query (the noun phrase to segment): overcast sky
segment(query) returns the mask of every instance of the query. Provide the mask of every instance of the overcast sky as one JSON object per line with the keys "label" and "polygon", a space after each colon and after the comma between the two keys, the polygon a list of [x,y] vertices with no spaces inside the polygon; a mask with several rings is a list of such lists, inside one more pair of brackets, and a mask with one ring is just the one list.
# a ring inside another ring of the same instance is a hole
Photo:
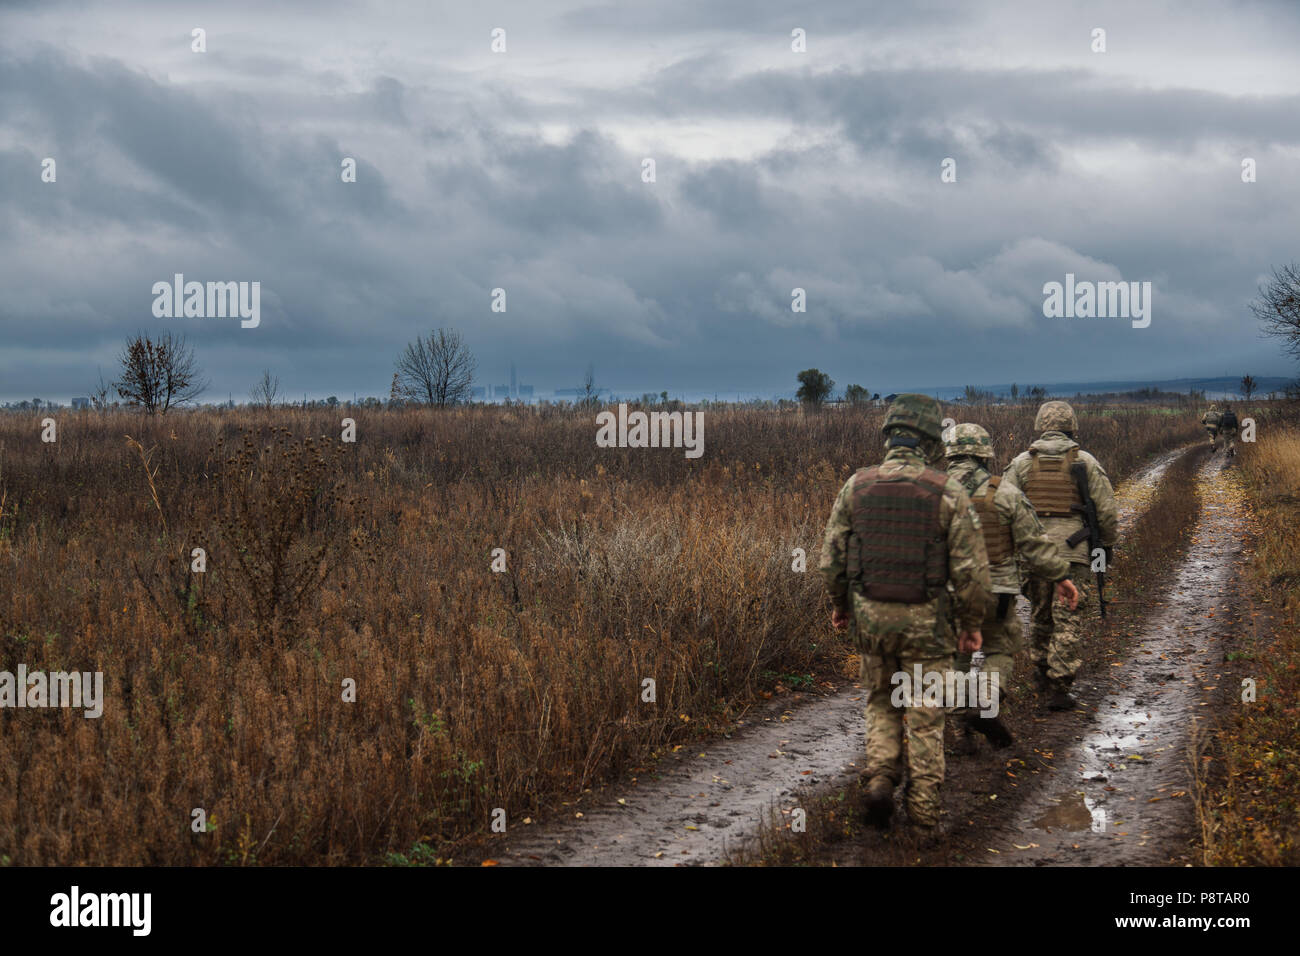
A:
{"label": "overcast sky", "polygon": [[[1245,308],[1271,266],[1300,258],[1300,5],[1294,2],[932,2],[660,0],[650,3],[148,2],[0,2],[0,400],[85,395],[99,368],[110,379],[127,334],[168,329],[188,335],[213,386],[205,398],[243,400],[264,366],[294,395],[388,395],[395,357],[406,341],[439,325],[459,329],[479,361],[479,383],[507,382],[510,361],[539,390],[578,385],[589,362],[599,384],[625,391],[793,392],[795,372],[811,366],[882,392],[925,385],[1294,373]],[[152,286],[178,273],[188,280],[261,282],[261,325],[249,330],[230,318],[154,318]],[[1043,283],[1077,279],[1152,282],[1152,320],[1044,318]],[[491,289],[506,289],[507,312],[491,312]],[[356,158],[357,183],[341,182],[343,158]],[[806,289],[807,312],[791,312],[792,288]],[[207,53],[191,52],[193,27],[206,30]],[[1245,157],[1257,161],[1257,183],[1241,182]],[[944,158],[955,159],[957,182],[940,182]],[[793,29],[806,30],[807,53],[791,51]],[[41,182],[44,158],[56,160],[57,182]],[[495,27],[506,30],[506,53],[490,50]],[[655,159],[657,182],[642,182],[644,157]],[[1105,29],[1106,53],[1092,52],[1096,27]]]}

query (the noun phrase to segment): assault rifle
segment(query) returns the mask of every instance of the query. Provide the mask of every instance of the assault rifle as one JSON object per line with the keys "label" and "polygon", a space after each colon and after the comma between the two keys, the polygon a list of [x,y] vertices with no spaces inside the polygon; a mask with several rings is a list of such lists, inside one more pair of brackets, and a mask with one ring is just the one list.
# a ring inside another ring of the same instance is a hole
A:
{"label": "assault rifle", "polygon": [[[1071,510],[1079,513],[1084,521],[1084,527],[1077,531],[1066,540],[1066,544],[1071,547],[1076,546],[1086,538],[1088,542],[1089,558],[1090,564],[1095,549],[1102,548],[1104,553],[1108,551],[1101,542],[1101,530],[1096,508],[1089,489],[1086,466],[1083,461],[1075,461],[1070,467],[1070,472],[1073,478],[1082,504],[1071,505]],[[1097,586],[1100,615],[1104,620],[1106,614],[1106,601],[1104,595],[1105,577],[1106,571],[1095,571]]]}

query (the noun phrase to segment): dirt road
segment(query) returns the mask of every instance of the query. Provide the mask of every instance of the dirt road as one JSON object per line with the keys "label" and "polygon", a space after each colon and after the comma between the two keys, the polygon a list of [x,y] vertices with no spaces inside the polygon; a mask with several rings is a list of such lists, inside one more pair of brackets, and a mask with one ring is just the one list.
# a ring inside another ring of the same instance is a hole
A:
{"label": "dirt road", "polygon": [[1155,865],[1186,862],[1186,837],[1194,826],[1191,765],[1198,722],[1209,713],[1224,670],[1221,625],[1242,554],[1245,515],[1222,452],[1204,463],[1197,477],[1202,516],[1165,605],[1148,618],[1126,661],[1118,663],[1077,745],[1043,763],[1032,794],[1026,794],[1001,830],[1005,842],[985,841],[1002,851],[981,860],[992,865]]}
{"label": "dirt road", "polygon": [[[1133,664],[1104,701],[1073,752],[1051,761],[1052,772],[1038,774],[1001,827],[988,834],[1008,849],[987,862],[1060,863],[1160,862],[1162,821],[1191,810],[1186,770],[1187,739],[1207,681],[1213,681],[1214,646],[1202,642],[1199,622],[1234,565],[1240,540],[1233,535],[1241,517],[1230,496],[1215,491],[1222,454],[1202,469],[1201,480],[1207,499],[1193,549],[1182,567],[1167,611],[1133,651]],[[661,762],[656,775],[642,775],[636,783],[614,788],[594,807],[573,810],[572,818],[557,825],[512,826],[495,858],[505,865],[697,865],[721,862],[726,849],[750,839],[773,808],[790,810],[803,786],[826,790],[854,780],[864,749],[861,689],[851,686],[822,696],[808,695],[800,704],[751,719],[733,735]],[[1184,450],[1164,454],[1118,489],[1123,526],[1128,527],[1145,508],[1166,469]]]}

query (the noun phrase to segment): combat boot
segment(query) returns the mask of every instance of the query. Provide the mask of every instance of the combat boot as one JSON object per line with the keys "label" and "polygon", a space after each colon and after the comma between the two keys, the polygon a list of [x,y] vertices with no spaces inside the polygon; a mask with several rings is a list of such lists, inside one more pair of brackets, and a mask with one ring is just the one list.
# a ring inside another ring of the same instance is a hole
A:
{"label": "combat boot", "polygon": [[967,715],[964,722],[968,732],[973,731],[985,736],[995,748],[1004,748],[1014,743],[1014,737],[999,716],[981,717],[977,715]]}
{"label": "combat boot", "polygon": [[1050,689],[1052,683],[1047,674],[1047,666],[1044,662],[1036,665],[1032,677],[1037,690],[1041,693]]}
{"label": "combat boot", "polygon": [[978,741],[974,729],[971,725],[972,717],[964,714],[962,720],[957,724],[955,750],[959,755],[971,756],[979,752]]}
{"label": "combat boot", "polygon": [[931,824],[910,819],[907,832],[919,850],[928,850],[933,849],[942,843],[946,835],[946,829],[942,821]]}
{"label": "combat boot", "polygon": [[1053,681],[1048,706],[1052,711],[1070,711],[1078,709],[1078,701],[1070,694],[1071,681],[1066,679]]}
{"label": "combat boot", "polygon": [[887,775],[877,774],[867,784],[862,806],[865,820],[870,825],[885,829],[889,824],[894,810],[894,794],[895,784]]}

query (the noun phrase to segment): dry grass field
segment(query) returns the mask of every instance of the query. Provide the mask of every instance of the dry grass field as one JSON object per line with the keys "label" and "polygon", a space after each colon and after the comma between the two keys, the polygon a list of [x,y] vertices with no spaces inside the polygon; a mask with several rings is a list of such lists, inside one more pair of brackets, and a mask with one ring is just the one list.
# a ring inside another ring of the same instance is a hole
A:
{"label": "dry grass field", "polygon": [[1243,674],[1256,682],[1256,700],[1236,706],[1212,743],[1211,752],[1219,762],[1198,805],[1207,865],[1295,865],[1300,862],[1300,771],[1296,758],[1300,744],[1300,560],[1295,546],[1300,522],[1300,431],[1293,416],[1290,421],[1262,422],[1255,444],[1239,444],[1239,465],[1252,503],[1254,532],[1253,582],[1259,596],[1251,617],[1269,622],[1265,626],[1243,629],[1240,649],[1232,654]]}
{"label": "dry grass field", "polygon": [[[446,411],[206,410],[151,419],[125,413],[61,412],[56,442],[42,443],[39,416],[0,415],[0,669],[103,671],[106,703],[99,720],[68,710],[0,710],[0,862],[19,864],[363,864],[405,859],[418,846],[442,856],[487,830],[494,807],[519,820],[646,760],[672,742],[725,726],[736,707],[781,675],[833,671],[848,651],[833,636],[815,562],[833,495],[854,468],[879,459],[881,409],[804,414],[758,409],[706,409],[704,457],[690,461],[680,449],[598,449],[591,410],[477,407]],[[1201,437],[1195,414],[1113,407],[1083,410],[1081,439],[1118,480],[1156,453]],[[1031,438],[1032,407],[950,408],[946,413],[990,428],[1003,464]],[[356,442],[339,441],[344,416],[356,419]],[[807,574],[791,570],[796,547],[807,552]],[[206,833],[190,827],[195,807],[206,811]],[[645,678],[656,681],[656,703],[641,700]],[[196,547],[206,551],[206,571],[192,571]],[[505,549],[505,572],[491,570],[497,548]]]}

